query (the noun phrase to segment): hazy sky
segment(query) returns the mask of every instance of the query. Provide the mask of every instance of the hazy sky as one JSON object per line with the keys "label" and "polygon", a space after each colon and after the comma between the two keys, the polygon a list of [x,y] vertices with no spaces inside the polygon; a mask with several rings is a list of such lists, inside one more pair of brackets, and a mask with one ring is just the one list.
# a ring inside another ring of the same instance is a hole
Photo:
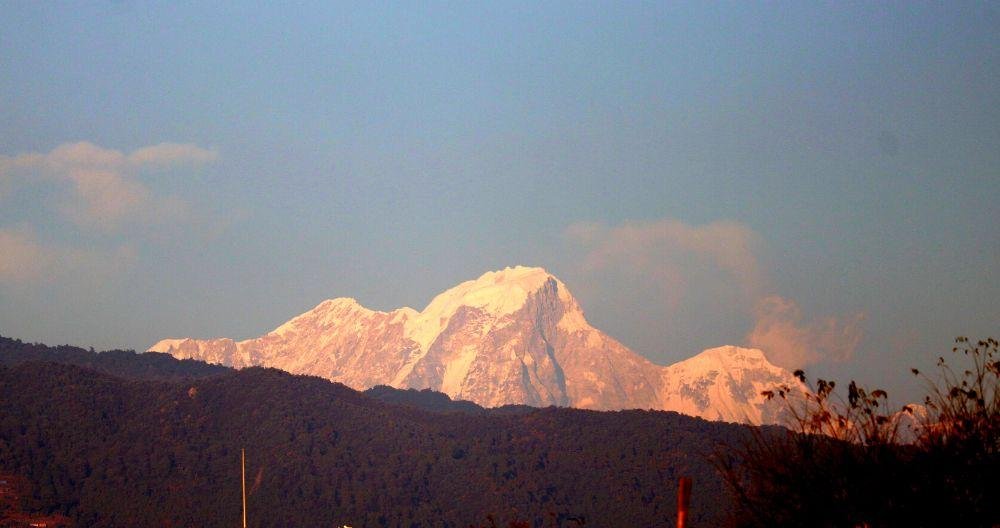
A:
{"label": "hazy sky", "polygon": [[0,6],[0,334],[35,341],[143,349],[162,337],[256,337],[327,298],[351,295],[370,308],[424,307],[436,292],[490,270],[516,264],[541,265],[562,279],[579,299],[592,323],[658,363],[670,363],[709,347],[733,343],[761,346],[774,361],[824,376],[853,377],[913,396],[908,366],[930,366],[956,335],[1000,335],[1000,9],[997,3],[724,4],[440,3],[301,5],[292,7],[186,4],[3,2]]}

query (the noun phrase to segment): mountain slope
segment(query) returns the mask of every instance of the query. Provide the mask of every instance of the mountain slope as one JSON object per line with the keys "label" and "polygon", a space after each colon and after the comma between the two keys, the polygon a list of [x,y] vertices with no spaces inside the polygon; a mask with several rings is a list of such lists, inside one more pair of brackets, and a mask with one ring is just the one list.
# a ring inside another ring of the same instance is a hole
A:
{"label": "mountain slope", "polygon": [[791,374],[770,364],[760,352],[726,346],[668,367],[657,366],[589,324],[578,303],[563,283],[541,268],[516,267],[488,273],[439,294],[420,312],[407,307],[387,312],[369,310],[350,297],[327,300],[259,338],[236,342],[230,339],[164,339],[148,350],[235,367],[271,366],[295,373],[317,375],[361,390],[381,384],[398,388],[431,389],[490,408],[510,404],[567,406],[603,410],[635,408],[673,410],[714,419],[755,423],[774,423],[776,412],[767,408],[758,392],[773,382],[798,383]]}

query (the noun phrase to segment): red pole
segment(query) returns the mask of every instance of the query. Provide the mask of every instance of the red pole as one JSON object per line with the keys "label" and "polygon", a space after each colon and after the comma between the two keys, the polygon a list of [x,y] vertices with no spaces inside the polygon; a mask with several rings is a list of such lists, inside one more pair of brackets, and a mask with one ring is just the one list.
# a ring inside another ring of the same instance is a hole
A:
{"label": "red pole", "polygon": [[689,477],[681,477],[679,481],[678,492],[677,528],[686,528],[686,520],[690,499],[692,483],[692,479]]}

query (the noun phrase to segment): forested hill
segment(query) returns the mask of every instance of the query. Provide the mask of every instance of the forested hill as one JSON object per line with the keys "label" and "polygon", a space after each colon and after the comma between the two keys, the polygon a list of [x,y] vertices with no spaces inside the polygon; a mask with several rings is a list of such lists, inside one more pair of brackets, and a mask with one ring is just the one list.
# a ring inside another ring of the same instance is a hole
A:
{"label": "forested hill", "polygon": [[169,354],[155,353],[138,354],[130,350],[115,350],[98,353],[69,345],[53,347],[35,343],[26,343],[18,340],[0,336],[0,364],[10,366],[30,362],[51,362],[82,366],[100,372],[132,379],[141,379],[178,380],[188,378],[203,378],[232,371],[227,367],[191,360],[178,360]]}
{"label": "forested hill", "polygon": [[[234,371],[232,368],[190,359],[180,360],[169,354],[154,352],[137,353],[131,350],[115,350],[98,352],[68,345],[52,347],[37,343],[27,343],[20,340],[0,336],[0,365],[12,366],[30,362],[48,362],[80,366],[108,374],[129,379],[150,380],[175,380],[204,378]],[[453,412],[482,414],[490,412],[501,414],[528,412],[532,407],[513,405],[495,409],[486,409],[469,401],[453,400],[445,394],[429,390],[401,389],[380,385],[363,392],[366,396],[392,404],[409,406],[436,412]]]}
{"label": "forested hill", "polygon": [[586,526],[673,526],[677,478],[683,474],[695,478],[691,526],[719,526],[731,504],[707,457],[713,451],[737,443],[748,430],[742,426],[714,423],[666,412],[599,412],[550,408],[525,412],[439,413],[382,402],[333,382],[260,368],[223,372],[197,379],[165,380],[140,364],[161,359],[141,354],[128,358],[144,379],[127,379],[80,366],[36,361],[9,361],[7,341],[0,376],[0,472],[24,476],[34,485],[34,501],[43,511],[67,514],[79,526],[234,526],[240,519],[239,451],[246,447],[250,526],[463,526],[488,524],[490,514],[502,525],[517,518],[538,526],[575,526],[574,518],[586,520]]}
{"label": "forested hill", "polygon": [[436,412],[451,412],[471,414],[484,414],[491,411],[471,402],[463,400],[453,400],[446,394],[426,389],[419,390],[415,389],[399,389],[383,385],[379,385],[363,391],[364,395],[392,404],[405,405]]}

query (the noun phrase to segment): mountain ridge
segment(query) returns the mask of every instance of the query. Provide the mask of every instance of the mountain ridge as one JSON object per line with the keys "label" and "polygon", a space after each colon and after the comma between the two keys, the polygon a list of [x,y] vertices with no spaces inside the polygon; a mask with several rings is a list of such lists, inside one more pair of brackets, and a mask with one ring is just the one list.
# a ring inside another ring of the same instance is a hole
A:
{"label": "mountain ridge", "polygon": [[769,363],[762,351],[731,346],[709,349],[689,359],[665,366],[656,365],[588,323],[583,310],[563,282],[542,268],[519,266],[485,273],[476,279],[465,281],[435,296],[421,312],[405,306],[389,311],[370,310],[351,297],[330,298],[260,337],[245,340],[172,338],[159,341],[148,350],[235,367],[272,366],[294,373],[317,375],[362,390],[382,384],[402,389],[430,389],[486,407],[519,404],[613,410],[632,408],[670,410],[717,420],[753,423],[781,423],[780,408],[762,399],[760,391],[779,383],[799,384],[791,373]]}

